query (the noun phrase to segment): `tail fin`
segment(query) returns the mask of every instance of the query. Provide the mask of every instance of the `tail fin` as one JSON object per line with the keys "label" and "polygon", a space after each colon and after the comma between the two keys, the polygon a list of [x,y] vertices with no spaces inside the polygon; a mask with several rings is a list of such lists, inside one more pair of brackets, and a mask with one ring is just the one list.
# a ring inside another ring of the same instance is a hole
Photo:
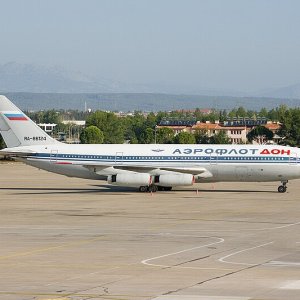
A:
{"label": "tail fin", "polygon": [[8,99],[4,96],[0,95],[0,132],[8,148],[23,146],[49,144],[60,143],[48,135],[36,124],[28,117]]}

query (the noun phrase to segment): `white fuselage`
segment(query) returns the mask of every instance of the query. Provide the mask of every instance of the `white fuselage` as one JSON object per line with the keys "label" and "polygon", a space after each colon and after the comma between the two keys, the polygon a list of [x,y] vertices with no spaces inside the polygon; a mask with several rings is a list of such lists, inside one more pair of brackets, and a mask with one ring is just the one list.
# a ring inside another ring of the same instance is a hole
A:
{"label": "white fuselage", "polygon": [[[235,181],[261,182],[266,181],[286,181],[290,179],[300,178],[300,170],[299,165],[300,150],[297,148],[273,145],[164,145],[153,144],[149,145],[127,145],[123,144],[85,145],[54,144],[50,145],[29,146],[19,147],[21,151],[33,151],[37,153],[21,160],[33,166],[53,172],[69,176],[93,179],[104,179],[109,175],[127,172],[121,168],[132,167],[147,168],[147,173],[154,175],[170,174],[172,171],[160,170],[160,168],[206,168],[213,176],[207,177],[195,176],[196,182]],[[97,166],[97,173],[94,167]]]}

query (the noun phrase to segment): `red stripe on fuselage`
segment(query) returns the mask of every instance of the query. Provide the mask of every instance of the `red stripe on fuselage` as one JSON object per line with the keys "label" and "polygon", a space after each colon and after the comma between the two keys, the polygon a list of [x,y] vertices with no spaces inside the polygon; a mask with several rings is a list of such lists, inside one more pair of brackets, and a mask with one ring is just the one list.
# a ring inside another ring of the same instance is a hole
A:
{"label": "red stripe on fuselage", "polygon": [[25,117],[8,117],[9,120],[16,121],[27,121],[27,118]]}

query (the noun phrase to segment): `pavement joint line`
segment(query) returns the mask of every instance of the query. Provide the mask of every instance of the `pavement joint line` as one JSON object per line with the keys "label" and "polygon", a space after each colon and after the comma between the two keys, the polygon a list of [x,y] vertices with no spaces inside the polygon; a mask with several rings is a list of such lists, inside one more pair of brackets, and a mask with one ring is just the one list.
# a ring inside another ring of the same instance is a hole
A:
{"label": "pavement joint line", "polygon": [[18,253],[13,254],[9,255],[0,256],[0,260],[4,260],[13,258],[18,257],[28,256],[39,253],[47,252],[53,250],[61,249],[70,247],[75,246],[87,244],[92,243],[96,241],[100,240],[104,237],[102,236],[100,237],[99,237],[87,240],[83,240],[75,242],[72,242],[57,246],[53,246],[44,248],[36,249],[35,250]]}
{"label": "pavement joint line", "polygon": [[[135,265],[133,264],[125,264],[111,265],[107,264],[95,265],[88,265],[81,263],[83,264],[74,265],[76,264],[71,265],[57,264],[43,264],[31,262],[29,263],[14,263],[16,262],[8,263],[1,263],[0,261],[0,266],[11,266],[26,267],[29,265],[33,267],[55,268],[59,268],[66,269],[68,268],[73,269],[73,268],[85,270],[93,268],[95,269],[104,268],[109,268],[107,267],[114,268],[118,268],[127,267],[130,265]],[[138,267],[138,265],[135,266]],[[142,267],[144,266],[139,266]]]}
{"label": "pavement joint line", "polygon": [[[259,228],[240,228],[235,230],[219,229],[189,229],[181,230],[179,231],[194,232],[231,232],[250,231],[262,231],[271,230],[282,229],[287,228],[293,226],[300,225],[300,222],[295,222],[297,223],[290,223],[285,225],[273,227]],[[300,243],[299,241],[298,243]]]}
{"label": "pavement joint line", "polygon": [[27,291],[29,292],[21,291],[16,292],[10,291],[0,291],[0,295],[10,295],[31,296],[47,296],[53,297],[51,296],[58,297],[71,297],[69,296],[76,297],[97,297],[101,296],[102,297],[107,297],[107,299],[111,299],[113,297],[126,297],[139,298],[150,297],[154,297],[154,295],[139,295],[119,294],[113,294],[109,295],[105,294],[101,294],[81,293],[71,293],[73,292],[65,293],[51,293],[33,292]]}
{"label": "pavement joint line", "polygon": [[[287,228],[293,226],[300,225],[300,222],[296,222],[294,223],[290,223],[279,226],[274,227],[256,228],[240,228],[235,230],[219,229],[185,229],[177,230],[169,229],[169,231],[182,232],[200,232],[198,231],[205,232],[230,232],[251,231],[260,231],[271,230],[282,229]],[[23,226],[0,226],[0,229],[16,229],[23,228],[25,227]],[[138,231],[141,229],[121,229],[121,228],[117,230],[124,231]],[[37,230],[44,229],[39,227],[36,228],[30,227],[31,230]],[[52,230],[62,229],[60,228],[49,228]],[[103,233],[106,234],[114,234],[112,233]],[[66,229],[71,229],[69,228],[63,228]],[[25,229],[27,229],[26,225]],[[148,230],[150,229],[146,229],[144,230]],[[70,228],[73,229],[75,228]],[[299,243],[300,243],[300,242],[296,242]]]}
{"label": "pavement joint line", "polygon": [[[103,270],[99,270],[101,271],[91,272],[86,274],[80,275],[77,276],[64,279],[64,281],[71,281],[76,279],[80,279],[85,277],[97,274],[103,272]],[[46,284],[45,286],[49,286],[59,284],[62,282],[60,281],[56,282],[54,282]],[[122,266],[115,266],[109,269],[110,270],[114,270],[119,268]],[[126,266],[135,265],[133,264],[129,264]],[[106,283],[105,284],[105,285],[110,284],[110,282]],[[113,284],[115,282],[114,280]]]}

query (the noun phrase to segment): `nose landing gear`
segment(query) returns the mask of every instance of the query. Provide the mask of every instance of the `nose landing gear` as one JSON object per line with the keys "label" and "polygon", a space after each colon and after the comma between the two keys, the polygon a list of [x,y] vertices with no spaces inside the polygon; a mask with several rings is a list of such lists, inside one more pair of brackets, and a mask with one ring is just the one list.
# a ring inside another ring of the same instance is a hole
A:
{"label": "nose landing gear", "polygon": [[287,189],[286,183],[287,185],[288,181],[282,181],[281,183],[283,184],[278,187],[278,192],[281,193],[285,193]]}

